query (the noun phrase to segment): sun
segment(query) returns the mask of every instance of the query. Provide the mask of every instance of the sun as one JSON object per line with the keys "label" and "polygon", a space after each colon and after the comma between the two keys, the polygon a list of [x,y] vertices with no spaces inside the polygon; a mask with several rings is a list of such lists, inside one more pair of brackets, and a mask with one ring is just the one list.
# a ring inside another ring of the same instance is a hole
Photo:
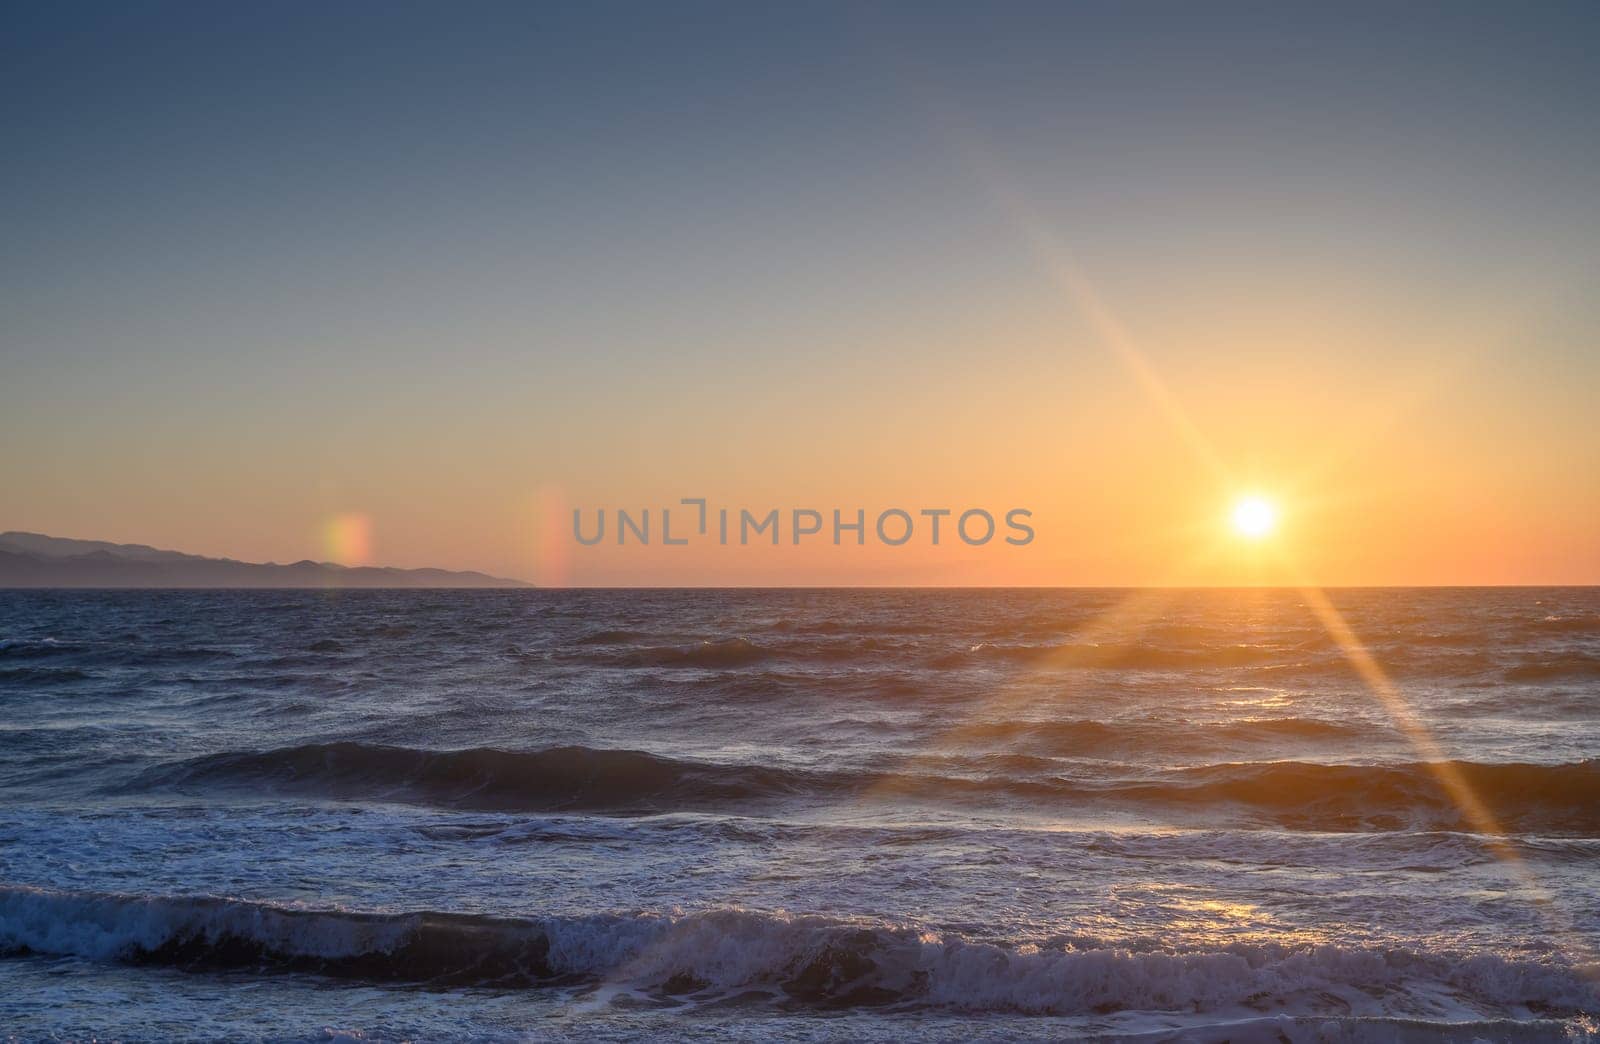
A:
{"label": "sun", "polygon": [[1247,496],[1238,500],[1233,506],[1231,520],[1234,531],[1241,536],[1254,540],[1264,538],[1276,528],[1278,517],[1277,507],[1270,501],[1260,496]]}

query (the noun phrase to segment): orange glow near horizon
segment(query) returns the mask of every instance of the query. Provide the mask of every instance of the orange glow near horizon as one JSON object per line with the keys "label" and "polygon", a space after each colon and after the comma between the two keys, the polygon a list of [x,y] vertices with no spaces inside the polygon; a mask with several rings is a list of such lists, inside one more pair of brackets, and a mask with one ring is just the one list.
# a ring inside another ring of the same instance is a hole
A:
{"label": "orange glow near horizon", "polygon": [[[363,394],[395,393],[395,416],[375,416],[359,440],[337,436],[334,408],[281,431],[235,460],[228,416],[195,420],[219,432],[217,443],[167,443],[167,428],[151,428],[142,439],[164,470],[159,484],[97,447],[120,445],[86,416],[82,438],[98,448],[80,459],[20,458],[11,527],[261,561],[322,557],[347,564],[473,569],[550,586],[1297,586],[1299,579],[1266,545],[1288,545],[1303,571],[1332,586],[1600,583],[1600,482],[1593,481],[1594,432],[1576,383],[1532,385],[1504,349],[1518,342],[1533,306],[1395,302],[1335,280],[1314,289],[1251,266],[1247,292],[1205,282],[1237,259],[1186,281],[1093,278],[986,149],[969,148],[1035,281],[1028,289],[977,287],[970,301],[921,301],[915,310],[832,314],[717,342],[715,396],[702,368],[562,372],[536,402],[522,398],[526,372],[496,358],[446,394],[374,385]],[[570,533],[570,510],[662,509],[696,496],[737,509],[1030,508],[1038,538],[1028,547],[834,545],[827,539],[743,547],[579,546]],[[860,372],[794,360],[863,345]],[[1272,492],[1237,518],[1241,490]],[[489,344],[520,336],[513,324],[483,334]],[[192,510],[198,498],[229,512]],[[381,563],[371,535],[382,521]],[[193,487],[189,501],[160,492]]]}
{"label": "orange glow near horizon", "polygon": [[[336,438],[333,408],[275,433],[241,457],[226,416],[195,420],[219,432],[217,442],[171,442],[164,426],[145,433],[148,457],[162,460],[162,481],[116,462],[117,441],[87,415],[81,437],[97,451],[74,459],[19,457],[10,527],[260,561],[322,557],[347,564],[473,569],[550,586],[1298,586],[1299,576],[1265,545],[1287,545],[1302,570],[1330,586],[1600,583],[1600,482],[1593,481],[1594,432],[1576,383],[1534,387],[1505,351],[1526,325],[1521,301],[1488,311],[1389,302],[1333,282],[1314,292],[1255,269],[1248,295],[1209,287],[1094,279],[988,154],[979,164],[1037,281],[1028,291],[978,289],[970,302],[923,301],[917,311],[834,315],[719,343],[720,358],[755,358],[755,365],[719,369],[712,396],[702,370],[564,372],[530,409],[523,370],[495,361],[450,395],[373,386],[400,396],[394,417],[377,416],[360,439]],[[1038,538],[1028,547],[834,545],[826,539],[744,547],[578,546],[570,531],[570,510],[660,509],[697,495],[737,509],[1030,508]],[[793,360],[859,343],[870,348],[860,373]],[[1231,500],[1246,490],[1270,490],[1266,511]],[[490,343],[516,335],[510,327],[485,334]],[[381,563],[372,537],[382,522]],[[198,499],[228,511],[192,509]]]}

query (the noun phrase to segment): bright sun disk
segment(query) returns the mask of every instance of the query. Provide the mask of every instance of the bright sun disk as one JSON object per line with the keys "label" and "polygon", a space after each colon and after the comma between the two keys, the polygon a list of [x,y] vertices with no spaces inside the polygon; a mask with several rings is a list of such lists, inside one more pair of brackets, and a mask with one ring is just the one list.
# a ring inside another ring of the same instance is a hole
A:
{"label": "bright sun disk", "polygon": [[1232,514],[1232,524],[1236,532],[1248,538],[1257,539],[1264,537],[1275,528],[1277,521],[1277,508],[1269,501],[1259,496],[1251,496],[1240,499],[1235,505]]}

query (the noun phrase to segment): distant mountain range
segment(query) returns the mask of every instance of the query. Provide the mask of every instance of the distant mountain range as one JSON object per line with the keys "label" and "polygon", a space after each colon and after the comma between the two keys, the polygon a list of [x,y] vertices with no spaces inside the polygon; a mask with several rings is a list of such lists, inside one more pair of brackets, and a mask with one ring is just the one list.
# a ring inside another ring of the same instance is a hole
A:
{"label": "distant mountain range", "polygon": [[375,567],[351,567],[305,560],[289,564],[255,563],[199,556],[139,545],[59,538],[11,530],[0,534],[0,587],[151,588],[518,588],[533,586],[517,580],[494,577],[479,572]]}

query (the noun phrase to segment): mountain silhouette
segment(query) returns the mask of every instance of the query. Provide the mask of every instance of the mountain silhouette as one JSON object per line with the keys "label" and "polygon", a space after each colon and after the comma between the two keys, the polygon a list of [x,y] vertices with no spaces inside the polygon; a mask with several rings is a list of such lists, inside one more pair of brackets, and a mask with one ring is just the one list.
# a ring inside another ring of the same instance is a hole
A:
{"label": "mountain silhouette", "polygon": [[533,586],[521,581],[490,576],[479,572],[378,567],[348,567],[332,563],[304,560],[289,564],[243,562],[224,558],[212,558],[140,545],[60,538],[10,530],[0,534],[0,587],[159,588],[520,588]]}

